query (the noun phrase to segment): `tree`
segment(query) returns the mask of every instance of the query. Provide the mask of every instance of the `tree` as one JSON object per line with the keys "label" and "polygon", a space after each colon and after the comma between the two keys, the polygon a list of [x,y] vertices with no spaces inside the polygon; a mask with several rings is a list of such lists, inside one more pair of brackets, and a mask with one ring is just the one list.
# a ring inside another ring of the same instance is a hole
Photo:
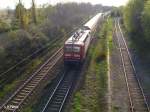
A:
{"label": "tree", "polygon": [[26,29],[28,28],[29,20],[29,15],[27,13],[23,15],[23,28]]}
{"label": "tree", "polygon": [[149,14],[150,8],[150,0],[148,0],[145,4],[143,13],[142,18],[143,25],[144,33],[145,40],[149,42],[150,44],[150,12]]}
{"label": "tree", "polygon": [[124,21],[125,27],[130,35],[132,43],[135,47],[140,53],[141,56],[144,56],[145,59],[147,57],[149,60],[150,58],[150,50],[149,52],[150,46],[150,12],[149,14],[150,6],[150,0],[130,0],[126,7],[125,7],[123,15],[124,15]]}
{"label": "tree", "polygon": [[[29,15],[27,11],[23,5],[20,0],[19,1],[19,2],[17,6],[16,5],[15,13],[16,19],[18,19],[20,27],[20,28],[27,29],[27,27],[29,23]],[[17,23],[17,20],[16,21]]]}
{"label": "tree", "polygon": [[19,1],[19,2],[16,7],[15,12],[15,16],[17,20],[18,18],[19,22],[20,28],[24,28],[24,26],[22,25],[24,25],[23,21],[23,17],[25,13],[25,9],[26,10],[20,0]]}
{"label": "tree", "polygon": [[8,23],[0,19],[0,33],[9,31],[11,27],[10,26]]}
{"label": "tree", "polygon": [[144,3],[143,0],[130,0],[126,7],[125,6],[124,15],[124,20],[125,26],[128,31],[129,32],[136,33],[140,30],[141,32],[141,14],[143,10]]}
{"label": "tree", "polygon": [[32,0],[32,13],[33,21],[36,25],[37,23],[36,10],[35,6],[35,2],[36,1]]}

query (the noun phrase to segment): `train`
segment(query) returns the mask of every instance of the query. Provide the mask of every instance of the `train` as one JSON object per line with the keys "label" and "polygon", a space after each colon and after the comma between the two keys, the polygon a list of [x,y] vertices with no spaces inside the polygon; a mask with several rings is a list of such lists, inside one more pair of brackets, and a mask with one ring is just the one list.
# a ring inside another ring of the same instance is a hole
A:
{"label": "train", "polygon": [[92,38],[92,34],[96,29],[98,23],[101,18],[103,18],[103,13],[98,13],[80,28],[76,31],[75,32],[73,35],[66,40],[63,48],[63,55],[64,63],[65,65],[71,63],[81,63],[79,64],[83,63],[86,58],[87,52],[91,42]]}

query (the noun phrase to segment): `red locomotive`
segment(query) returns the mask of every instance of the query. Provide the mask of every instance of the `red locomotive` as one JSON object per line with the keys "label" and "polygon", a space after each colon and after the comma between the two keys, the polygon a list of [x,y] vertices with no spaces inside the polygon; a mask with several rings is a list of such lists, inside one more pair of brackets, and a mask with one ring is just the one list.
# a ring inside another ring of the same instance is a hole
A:
{"label": "red locomotive", "polygon": [[66,63],[75,62],[75,63],[77,62],[82,63],[86,57],[87,51],[89,47],[92,37],[91,34],[96,28],[97,24],[100,19],[102,15],[103,14],[99,13],[90,20],[85,24],[84,24],[83,28],[82,28],[77,31],[65,42],[64,49],[64,62]]}

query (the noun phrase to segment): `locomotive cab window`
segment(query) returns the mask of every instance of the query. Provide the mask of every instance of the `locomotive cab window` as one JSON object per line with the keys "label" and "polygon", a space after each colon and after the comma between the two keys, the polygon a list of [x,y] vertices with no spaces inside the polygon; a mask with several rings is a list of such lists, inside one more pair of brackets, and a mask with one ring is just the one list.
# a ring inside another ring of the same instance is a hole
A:
{"label": "locomotive cab window", "polygon": [[73,52],[80,52],[80,47],[78,46],[74,46]]}
{"label": "locomotive cab window", "polygon": [[78,46],[72,46],[74,47],[70,46],[65,46],[65,52],[80,52],[80,47]]}
{"label": "locomotive cab window", "polygon": [[72,47],[70,46],[65,46],[65,52],[72,52]]}

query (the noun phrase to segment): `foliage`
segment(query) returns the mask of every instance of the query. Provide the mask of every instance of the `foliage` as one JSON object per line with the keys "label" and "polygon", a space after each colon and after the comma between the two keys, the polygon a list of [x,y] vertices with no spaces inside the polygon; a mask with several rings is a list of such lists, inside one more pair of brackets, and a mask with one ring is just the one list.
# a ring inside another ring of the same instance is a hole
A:
{"label": "foliage", "polygon": [[11,24],[11,30],[15,30],[19,29],[19,20],[17,19],[12,19]]}
{"label": "foliage", "polygon": [[84,97],[80,95],[82,94],[78,92],[78,94],[77,92],[74,99],[74,103],[73,107],[74,105],[73,109],[74,108],[73,112],[81,112],[81,100],[82,102],[81,98]]}
{"label": "foliage", "polygon": [[54,9],[53,13],[50,15],[48,15],[49,20],[53,21],[51,22],[57,25],[58,26],[65,26],[63,25],[69,26],[77,24],[81,24],[79,25],[83,24],[82,21],[83,23],[83,18],[87,17],[93,13],[94,14],[95,12],[93,11],[94,9],[91,4],[82,4],[72,3],[69,3],[65,4],[60,4],[56,5],[56,7]]}
{"label": "foliage", "polygon": [[27,29],[30,21],[29,19],[29,15],[27,13],[23,15],[22,26],[24,29]]}
{"label": "foliage", "polygon": [[22,111],[25,112],[33,112],[32,107],[27,107]]}
{"label": "foliage", "polygon": [[149,10],[150,12],[150,0],[148,0],[145,4],[144,10],[142,16],[142,20],[144,33],[145,39],[149,44],[150,42],[150,15]]}
{"label": "foliage", "polygon": [[15,87],[17,82],[15,81],[11,84],[4,85],[6,86],[2,89],[4,90],[0,92],[0,99],[4,97],[6,93],[10,92],[11,89]]}
{"label": "foliage", "polygon": [[[15,31],[12,31],[8,33],[7,37],[3,38],[0,39],[1,42],[2,40],[5,44],[1,45],[2,49],[0,53],[0,62],[4,64],[0,66],[0,74],[2,73],[19,62],[23,59],[30,55],[37,50],[42,47],[46,43],[47,39],[46,38],[38,37],[40,38],[33,37],[27,32],[23,30],[19,30]],[[16,77],[21,76],[21,72],[23,72],[24,66],[31,60],[29,60],[19,66],[16,67],[15,70],[12,71],[7,74],[5,74],[2,78],[0,75],[0,82],[2,82],[7,79],[8,80],[3,82],[7,83],[11,83]],[[32,58],[34,58],[33,56]]]}
{"label": "foliage", "polygon": [[130,32],[137,33],[141,28],[141,22],[140,24],[141,18],[141,13],[143,9],[143,1],[141,0],[130,0],[126,7],[125,8],[124,15],[125,25],[128,31]]}
{"label": "foliage", "polygon": [[[44,17],[46,18],[43,23],[39,25],[40,28],[43,33],[50,38],[61,37],[66,36],[64,35],[70,36],[66,34],[68,33],[66,32],[70,32],[70,29],[74,29],[74,30],[78,28],[78,27],[82,25],[89,19],[91,15],[93,15],[98,12],[102,9],[102,8],[103,7],[98,5],[94,6],[88,3],[87,4],[83,3],[82,4],[72,3],[68,3],[64,4],[58,4],[55,6],[49,6],[43,9],[37,9],[39,10],[37,14],[38,15],[38,21],[41,21],[40,18],[43,19]],[[41,17],[39,17],[40,14]]]}
{"label": "foliage", "polygon": [[38,24],[37,23],[36,11],[35,6],[35,2],[36,1],[32,0],[32,15],[34,24]]}
{"label": "foliage", "polygon": [[20,27],[23,28],[25,28],[25,25],[24,27],[25,23],[24,24],[25,20],[25,16],[26,10],[22,3],[18,3],[15,10],[15,15],[16,19],[18,19]]}
{"label": "foliage", "polygon": [[4,21],[0,19],[0,33],[9,31],[11,27],[9,24]]}
{"label": "foliage", "polygon": [[118,8],[114,7],[111,12],[111,16],[114,17],[122,16],[122,14],[123,10],[122,12],[123,7],[122,6],[120,7],[116,7]]}
{"label": "foliage", "polygon": [[6,46],[5,47],[5,51],[7,52],[7,56],[5,57],[9,57],[14,58],[11,60],[15,60],[17,61],[29,55],[30,54],[34,53],[32,52],[39,48],[41,48],[44,43],[46,43],[43,38],[39,38],[33,37],[35,38],[31,37],[31,35],[30,34],[23,30],[17,30],[19,31],[14,31],[10,32],[9,37],[7,38],[12,38],[12,39],[8,45]]}
{"label": "foliage", "polygon": [[15,12],[15,16],[17,19],[21,19],[23,15],[24,14],[26,9],[24,7],[22,3],[18,3],[16,6]]}
{"label": "foliage", "polygon": [[[141,55],[145,57],[149,57],[150,59],[150,51],[149,53],[150,45],[150,14],[149,12],[150,8],[150,0],[130,0],[127,5],[124,9],[123,15],[124,19],[124,24],[126,29],[130,35],[132,42],[136,49],[139,51]],[[145,54],[146,52],[146,56]]]}

